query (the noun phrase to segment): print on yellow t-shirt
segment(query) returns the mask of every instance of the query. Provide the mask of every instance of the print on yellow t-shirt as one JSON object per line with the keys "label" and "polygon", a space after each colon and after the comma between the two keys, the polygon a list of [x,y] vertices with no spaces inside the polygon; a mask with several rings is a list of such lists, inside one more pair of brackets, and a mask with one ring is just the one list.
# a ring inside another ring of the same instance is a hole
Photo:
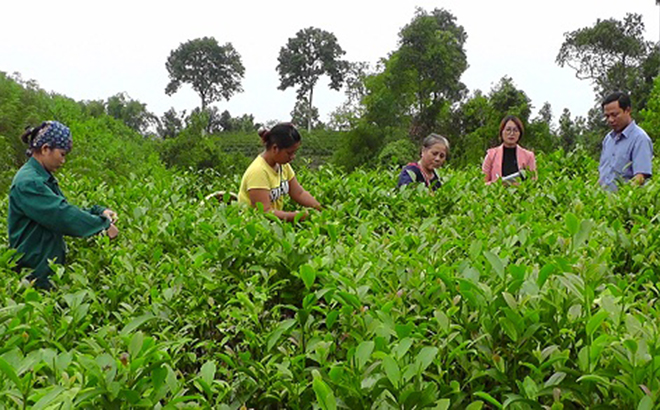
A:
{"label": "print on yellow t-shirt", "polygon": [[279,165],[279,171],[274,170],[259,154],[246,170],[242,178],[238,197],[239,203],[243,203],[252,206],[249,196],[248,191],[252,189],[265,189],[269,190],[272,209],[279,210],[283,210],[283,197],[289,193],[289,181],[296,175],[289,164]]}

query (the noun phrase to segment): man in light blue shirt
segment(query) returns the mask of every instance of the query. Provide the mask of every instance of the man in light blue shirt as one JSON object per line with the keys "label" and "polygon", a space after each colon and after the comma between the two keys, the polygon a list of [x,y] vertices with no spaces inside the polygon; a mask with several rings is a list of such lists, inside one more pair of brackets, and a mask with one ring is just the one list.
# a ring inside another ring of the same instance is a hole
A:
{"label": "man in light blue shirt", "polygon": [[626,93],[617,92],[609,95],[603,102],[602,107],[605,119],[612,130],[603,140],[599,168],[599,182],[606,190],[617,191],[617,183],[632,181],[635,184],[640,185],[652,175],[652,164],[653,150],[652,141],[644,130],[637,126],[631,115],[631,99]]}

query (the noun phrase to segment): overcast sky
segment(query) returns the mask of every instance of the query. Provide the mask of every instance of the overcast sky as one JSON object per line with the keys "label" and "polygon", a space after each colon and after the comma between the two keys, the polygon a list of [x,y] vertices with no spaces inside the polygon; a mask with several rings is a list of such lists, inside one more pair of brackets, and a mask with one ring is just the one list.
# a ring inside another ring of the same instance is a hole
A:
{"label": "overcast sky", "polygon": [[[146,104],[149,110],[159,115],[171,107],[188,111],[200,105],[199,96],[186,84],[172,97],[164,93],[168,80],[165,62],[171,51],[184,41],[205,36],[213,36],[222,44],[230,41],[240,54],[246,70],[243,83],[244,92],[215,104],[222,110],[228,109],[233,116],[252,113],[257,121],[288,120],[295,101],[295,90],[278,91],[277,58],[281,47],[301,29],[312,26],[335,33],[348,61],[365,61],[373,64],[397,48],[398,31],[413,18],[416,6],[426,9],[445,8],[455,15],[468,34],[466,48],[469,67],[461,79],[471,92],[477,89],[487,92],[505,75],[512,77],[516,85],[527,93],[537,111],[546,100],[551,103],[555,119],[566,106],[575,115],[585,115],[595,100],[590,83],[576,79],[571,69],[557,67],[555,59],[566,32],[593,25],[598,18],[622,18],[629,12],[642,14],[648,40],[658,41],[660,10],[653,0],[499,0],[417,0],[251,1],[247,0],[162,2],[134,0],[96,1],[54,1],[4,0],[1,5],[0,38],[0,71],[21,73],[24,79],[34,79],[46,90],[61,93],[77,100],[104,99],[121,91]],[[327,121],[330,113],[345,100],[343,93],[330,90],[324,77],[315,90],[314,105],[318,107],[323,121]]]}

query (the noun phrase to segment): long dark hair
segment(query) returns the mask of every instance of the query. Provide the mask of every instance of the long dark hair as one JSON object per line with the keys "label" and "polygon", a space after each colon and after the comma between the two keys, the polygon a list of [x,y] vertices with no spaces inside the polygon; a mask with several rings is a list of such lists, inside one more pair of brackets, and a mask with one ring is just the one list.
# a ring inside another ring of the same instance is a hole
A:
{"label": "long dark hair", "polygon": [[301,135],[293,124],[289,123],[279,123],[269,130],[265,128],[261,128],[258,133],[266,149],[268,149],[276,144],[278,148],[285,149],[290,147],[301,141]]}

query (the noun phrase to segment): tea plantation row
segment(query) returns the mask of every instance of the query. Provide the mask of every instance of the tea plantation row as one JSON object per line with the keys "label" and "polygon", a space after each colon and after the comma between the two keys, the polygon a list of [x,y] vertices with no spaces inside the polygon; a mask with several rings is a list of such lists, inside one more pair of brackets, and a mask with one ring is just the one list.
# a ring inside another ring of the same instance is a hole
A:
{"label": "tea plantation row", "polygon": [[[145,175],[113,176],[113,186],[93,177],[64,172],[59,179],[71,202],[107,204],[120,214],[121,237],[114,243],[103,237],[70,241],[70,264],[53,278],[59,289],[48,294],[32,290],[12,270],[12,250],[0,249],[0,408],[168,408],[417,409],[654,408],[660,389],[660,352],[658,294],[660,184],[653,180],[641,189],[625,187],[616,195],[605,193],[596,185],[597,165],[584,154],[540,156],[539,179],[515,187],[485,186],[477,168],[463,172],[444,170],[445,185],[433,196],[421,189],[394,190],[397,169],[345,173],[331,167],[299,172],[299,179],[327,208],[301,224],[288,224],[237,206],[201,201],[206,193],[220,189],[236,189],[240,175],[229,180],[210,173],[172,173],[161,169]],[[1,207],[5,221],[6,196]]]}

